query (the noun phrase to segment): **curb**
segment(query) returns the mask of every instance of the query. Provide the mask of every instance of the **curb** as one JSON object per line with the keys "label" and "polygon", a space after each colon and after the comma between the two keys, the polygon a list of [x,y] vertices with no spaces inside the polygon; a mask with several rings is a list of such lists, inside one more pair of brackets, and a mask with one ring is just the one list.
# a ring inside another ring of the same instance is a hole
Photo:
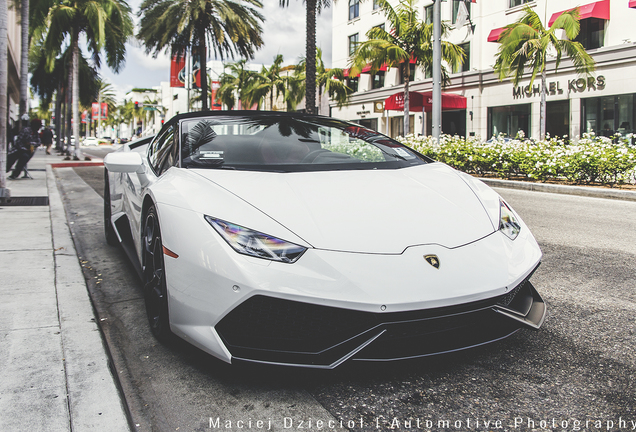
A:
{"label": "curb", "polygon": [[79,259],[63,202],[53,170],[52,164],[46,164],[46,181],[49,199],[49,208],[51,223],[52,244],[55,264],[55,280],[59,318],[62,337],[70,419],[70,430],[98,430],[106,432],[118,432],[132,430],[124,397],[120,392],[117,374],[111,368],[111,355],[98,321],[98,315],[93,307]]}
{"label": "curb", "polygon": [[71,167],[69,168],[88,166],[103,166],[103,161],[73,161],[71,162],[66,162],[48,163],[52,168],[60,168]]}
{"label": "curb", "polygon": [[620,200],[629,201],[636,201],[636,192],[630,191],[579,186],[561,185],[541,183],[537,183],[498,179],[484,178],[478,178],[491,187],[507,188],[531,191],[581,196],[588,197]]}

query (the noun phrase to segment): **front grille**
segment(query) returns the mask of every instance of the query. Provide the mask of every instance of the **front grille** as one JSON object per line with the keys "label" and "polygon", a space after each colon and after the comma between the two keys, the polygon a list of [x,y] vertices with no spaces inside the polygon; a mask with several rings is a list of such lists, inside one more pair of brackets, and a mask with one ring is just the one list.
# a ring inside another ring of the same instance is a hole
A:
{"label": "front grille", "polygon": [[379,359],[406,358],[456,350],[500,339],[511,334],[519,328],[518,324],[493,311],[493,306],[503,303],[510,304],[525,282],[506,295],[482,301],[456,306],[395,313],[371,313],[305,303],[258,295],[250,298],[240,305],[224,318],[216,327],[218,333],[234,357],[259,361],[315,365],[330,365],[352,352],[372,338],[377,337],[373,343],[355,355],[356,359]]}

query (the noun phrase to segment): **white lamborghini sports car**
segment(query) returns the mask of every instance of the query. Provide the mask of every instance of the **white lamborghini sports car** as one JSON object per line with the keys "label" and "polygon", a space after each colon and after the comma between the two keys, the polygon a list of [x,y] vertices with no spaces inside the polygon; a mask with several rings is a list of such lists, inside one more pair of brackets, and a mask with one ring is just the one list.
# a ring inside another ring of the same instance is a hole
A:
{"label": "white lamborghini sports car", "polygon": [[232,111],[182,114],[171,119],[155,137],[131,143],[105,157],[105,228],[108,244],[122,244],[142,279],[149,323],[155,337],[163,341],[174,334],[228,363],[235,360],[332,369],[346,361],[383,361],[418,357],[460,350],[500,340],[523,328],[539,329],[547,312],[544,302],[529,280],[542,259],[540,248],[524,222],[497,193],[478,180],[428,158],[375,131],[332,118],[289,113]]}

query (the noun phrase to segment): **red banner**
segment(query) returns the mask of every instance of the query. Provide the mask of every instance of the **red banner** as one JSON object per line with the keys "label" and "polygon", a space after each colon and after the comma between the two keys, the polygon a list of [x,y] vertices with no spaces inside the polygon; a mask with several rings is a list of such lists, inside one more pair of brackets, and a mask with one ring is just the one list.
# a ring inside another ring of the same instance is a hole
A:
{"label": "red banner", "polygon": [[[184,55],[177,62],[177,56],[173,56],[171,63],[170,74],[170,87],[185,87],[186,77],[186,60]],[[200,88],[201,84],[200,73],[200,62],[197,57],[194,61],[193,68],[193,88]]]}
{"label": "red banner", "polygon": [[98,102],[94,102],[93,104],[92,102],[92,118],[93,122],[99,120],[97,119],[106,120],[108,116],[108,107],[107,103],[103,102],[102,101],[101,108],[101,118],[100,115],[99,104]]}
{"label": "red banner", "polygon": [[219,102],[215,101],[218,90],[220,87],[220,82],[216,81],[212,81],[210,91],[211,97],[210,110],[222,110],[222,104]]}
{"label": "red banner", "polygon": [[185,57],[182,56],[177,62],[177,56],[174,56],[171,61],[170,76],[170,87],[185,87]]}

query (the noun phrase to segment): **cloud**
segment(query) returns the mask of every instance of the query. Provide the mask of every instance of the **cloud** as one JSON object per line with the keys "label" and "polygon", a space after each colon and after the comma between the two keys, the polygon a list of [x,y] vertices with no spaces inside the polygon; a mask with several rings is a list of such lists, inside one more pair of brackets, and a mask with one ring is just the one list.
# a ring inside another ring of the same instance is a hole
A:
{"label": "cloud", "polygon": [[[306,54],[305,3],[301,0],[289,0],[289,7],[280,8],[278,0],[265,0],[262,12],[266,21],[262,24],[264,45],[260,50],[255,53],[255,59],[250,62],[259,66],[263,64],[270,65],[277,54],[283,54],[286,65],[297,63]],[[102,68],[100,73],[106,81],[111,83],[120,101],[131,88],[148,88],[159,85],[163,81],[169,81],[170,67],[170,57],[162,53],[155,60],[151,55],[147,55],[138,41],[131,41],[127,46],[126,65],[119,74],[115,74],[106,67]],[[323,50],[323,60],[327,67],[331,67],[331,7],[317,16],[317,46]],[[142,0],[133,0],[129,2],[134,14],[138,12]],[[228,60],[228,63],[239,59]],[[209,60],[215,60],[213,55]]]}

